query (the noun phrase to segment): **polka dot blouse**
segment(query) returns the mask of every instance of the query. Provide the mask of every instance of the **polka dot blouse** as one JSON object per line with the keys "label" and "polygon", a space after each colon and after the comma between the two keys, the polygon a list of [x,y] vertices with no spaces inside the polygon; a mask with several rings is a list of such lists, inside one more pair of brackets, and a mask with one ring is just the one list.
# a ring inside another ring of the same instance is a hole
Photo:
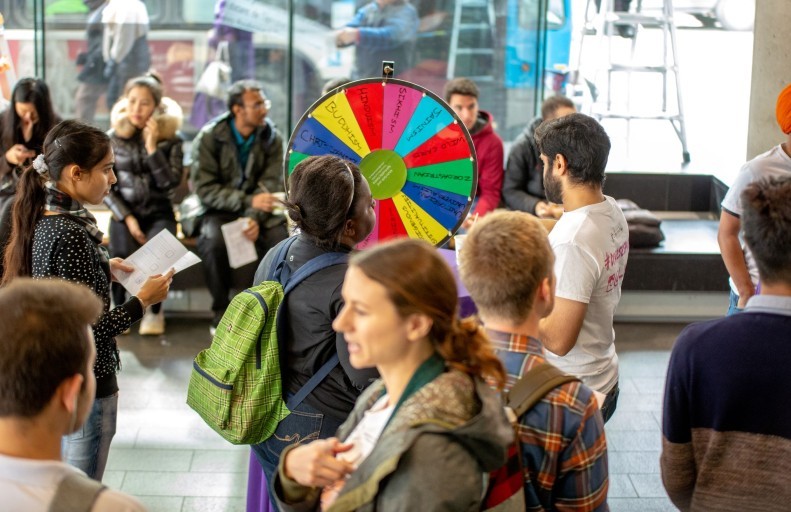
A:
{"label": "polka dot blouse", "polygon": [[36,226],[33,239],[32,276],[39,279],[46,278],[60,278],[87,286],[103,300],[104,311],[93,327],[97,356],[94,371],[97,378],[114,376],[121,365],[114,337],[122,333],[143,316],[142,306],[135,297],[120,306],[110,309],[110,267],[100,259],[96,242],[81,225],[65,215],[43,216]]}

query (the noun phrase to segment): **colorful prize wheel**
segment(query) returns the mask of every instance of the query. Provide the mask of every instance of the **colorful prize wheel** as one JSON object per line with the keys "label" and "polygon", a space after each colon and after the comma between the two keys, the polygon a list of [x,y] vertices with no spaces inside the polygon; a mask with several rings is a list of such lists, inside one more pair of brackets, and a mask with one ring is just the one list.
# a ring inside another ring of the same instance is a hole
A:
{"label": "colorful prize wheel", "polygon": [[425,240],[437,246],[444,244],[458,229],[469,212],[477,186],[477,162],[472,141],[466,128],[449,106],[437,96],[419,85],[396,79],[365,79],[352,82],[327,94],[313,104],[300,120],[289,141],[285,165],[287,176],[301,160],[314,155],[335,155],[356,163],[369,184],[376,203],[377,222],[370,236],[358,246],[364,247],[389,238],[406,236]]}

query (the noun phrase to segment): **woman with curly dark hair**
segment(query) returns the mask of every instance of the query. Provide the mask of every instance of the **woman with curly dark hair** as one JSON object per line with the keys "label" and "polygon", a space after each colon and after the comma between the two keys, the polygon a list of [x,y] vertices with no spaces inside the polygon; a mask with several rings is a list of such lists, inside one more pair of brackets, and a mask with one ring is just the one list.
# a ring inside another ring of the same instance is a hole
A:
{"label": "woman with curly dark hair", "polygon": [[[333,330],[332,323],[343,306],[341,288],[347,266],[345,262],[325,268],[308,277],[287,295],[282,306],[288,319],[281,351],[281,366],[284,398],[296,396],[314,374],[319,374],[327,363],[337,358],[328,375],[279,423],[274,435],[253,449],[270,483],[282,449],[296,441],[330,437],[347,417],[361,391],[378,376],[375,370],[357,368],[352,365],[345,338]],[[288,199],[284,206],[298,233],[269,250],[259,266],[255,279],[256,284],[265,280],[276,263],[275,258],[283,244],[290,243],[285,263],[292,274],[314,258],[327,253],[348,253],[371,232],[375,222],[374,204],[368,184],[355,164],[333,156],[308,157],[298,164],[289,178]]]}

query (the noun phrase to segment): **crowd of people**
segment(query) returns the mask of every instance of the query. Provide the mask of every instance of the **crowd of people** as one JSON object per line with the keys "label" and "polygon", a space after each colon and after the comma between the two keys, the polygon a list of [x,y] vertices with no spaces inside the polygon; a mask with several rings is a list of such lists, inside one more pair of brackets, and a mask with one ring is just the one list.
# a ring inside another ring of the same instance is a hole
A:
{"label": "crowd of people", "polygon": [[[600,124],[562,97],[550,97],[505,158],[492,116],[479,108],[479,91],[472,79],[449,80],[443,96],[472,136],[480,175],[469,217],[458,220],[466,237],[458,258],[458,278],[433,246],[418,240],[392,240],[359,252],[354,250],[376,225],[375,202],[359,167],[336,156],[311,156],[297,164],[289,178],[287,199],[283,199],[284,138],[267,116],[272,106],[259,82],[243,78],[229,87],[226,112],[204,124],[193,141],[189,184],[201,207],[195,232],[212,302],[212,335],[228,308],[234,285],[222,226],[240,220],[259,257],[254,283],[265,282],[279,264],[293,272],[327,252],[350,255],[346,263],[325,267],[301,282],[283,302],[285,325],[281,356],[283,398],[293,397],[326,364],[332,368],[265,440],[251,447],[271,490],[272,503],[284,510],[483,510],[490,506],[497,475],[516,456],[519,494],[496,509],[606,511],[609,482],[605,425],[617,410],[619,377],[613,320],[629,258],[629,229],[620,207],[603,190],[611,141]],[[163,309],[174,271],[149,277],[133,296],[115,281],[119,274],[135,270],[123,260],[162,230],[177,234],[172,192],[184,181],[180,107],[166,96],[155,73],[136,74],[119,86],[108,134],[80,120],[60,120],[52,106],[47,85],[39,79],[20,79],[0,123],[0,240],[3,250],[0,287],[0,489],[13,510],[45,510],[50,502],[79,495],[97,510],[144,510],[135,499],[97,485],[102,479],[117,421],[119,353],[115,339],[140,320],[140,334],[161,334],[165,330]],[[729,317],[687,327],[674,347],[668,372],[663,423],[662,477],[670,498],[682,510],[766,510],[787,502],[785,476],[761,462],[790,450],[791,424],[779,386],[789,353],[782,344],[791,328],[791,85],[780,93],[776,114],[787,141],[747,163],[723,202],[720,232],[723,257],[733,280]],[[522,380],[551,365],[564,377],[515,418],[507,416],[502,396],[513,397]],[[109,249],[88,205],[102,204],[110,210]],[[468,289],[478,316],[459,319],[458,281]],[[363,43],[366,34],[350,25],[348,40]],[[274,260],[288,242],[284,261]]]}

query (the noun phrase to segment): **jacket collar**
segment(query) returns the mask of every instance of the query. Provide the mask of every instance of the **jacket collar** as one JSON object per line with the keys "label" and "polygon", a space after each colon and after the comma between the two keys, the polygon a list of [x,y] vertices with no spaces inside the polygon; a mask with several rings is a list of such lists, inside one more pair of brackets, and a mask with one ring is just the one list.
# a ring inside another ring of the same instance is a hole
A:
{"label": "jacket collar", "polygon": [[[349,478],[340,495],[330,508],[330,512],[356,510],[375,499],[383,481],[397,469],[400,459],[412,446],[418,437],[425,433],[440,433],[452,436],[454,440],[462,445],[478,460],[482,471],[491,471],[505,463],[507,446],[513,441],[514,433],[505,415],[500,396],[485,383],[457,370],[448,370],[411,396],[402,406],[380,437],[373,451]],[[382,381],[378,380],[361,395],[353,412],[338,431],[338,438],[345,440],[366,412],[386,392]]]}
{"label": "jacket collar", "polygon": [[[230,123],[233,123],[233,117],[231,112],[227,112],[214,119],[214,124],[211,128],[213,136],[220,142],[231,144],[235,144],[235,142]],[[262,142],[266,147],[274,141],[276,129],[272,121],[267,117],[263,126],[257,128],[253,133],[255,142],[254,146]]]}
{"label": "jacket collar", "polygon": [[478,118],[475,123],[485,122],[484,126],[477,131],[473,135],[471,132],[471,137],[476,138],[489,134],[494,133],[493,124],[493,116],[488,112],[479,109]]}

